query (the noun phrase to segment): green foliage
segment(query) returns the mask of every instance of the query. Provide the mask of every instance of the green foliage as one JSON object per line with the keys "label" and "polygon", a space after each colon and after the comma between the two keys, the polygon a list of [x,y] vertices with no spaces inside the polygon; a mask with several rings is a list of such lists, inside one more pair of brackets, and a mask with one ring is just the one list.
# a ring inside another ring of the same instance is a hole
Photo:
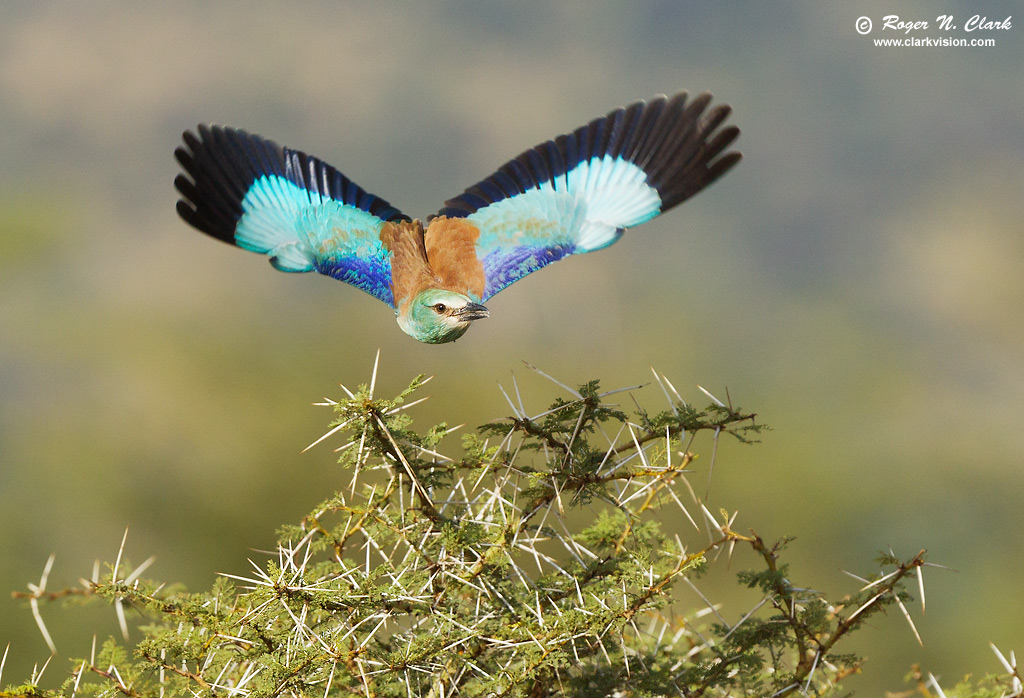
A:
{"label": "green foliage", "polygon": [[[907,561],[885,555],[879,575],[839,602],[790,582],[790,570],[778,560],[788,540],[772,544],[732,529],[734,515],[710,513],[686,482],[695,434],[708,431],[715,442],[724,433],[750,443],[761,429],[753,416],[718,401],[703,411],[678,400],[654,415],[637,406],[631,418],[593,380],[531,418],[522,407],[462,438],[462,455],[449,457],[438,450],[450,430],[444,423],[421,432],[412,429],[408,399],[424,382],[420,376],[394,400],[375,397],[372,383],[330,404],[336,416],[324,438],[342,439],[339,461],[349,482],[294,525],[282,527],[276,553],[245,576],[224,575],[207,592],[190,593],[143,579],[121,556],[105,575],[78,588],[47,593],[44,581],[25,596],[36,611],[40,601],[87,597],[140,615],[136,645],[108,639],[87,658],[73,659],[69,676],[58,689],[41,689],[38,678],[0,692],[0,696],[276,696],[465,697],[838,695],[840,681],[862,665],[859,657],[837,651],[837,645],[867,619],[895,604],[909,620],[906,586],[925,562],[923,551]],[[705,608],[679,609],[672,590],[739,546],[755,566],[736,575],[740,584],[758,592],[760,600],[741,616],[727,622],[710,600]],[[664,521],[692,521],[694,540],[664,532]],[[1011,686],[1009,678],[992,680],[978,691]]]}

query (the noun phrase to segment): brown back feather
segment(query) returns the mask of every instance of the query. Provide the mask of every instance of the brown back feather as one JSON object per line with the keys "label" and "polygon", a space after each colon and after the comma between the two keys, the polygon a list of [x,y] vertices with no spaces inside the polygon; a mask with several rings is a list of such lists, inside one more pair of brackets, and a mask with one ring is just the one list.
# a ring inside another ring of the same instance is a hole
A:
{"label": "brown back feather", "polygon": [[424,235],[422,225],[419,221],[397,221],[384,223],[379,235],[381,241],[391,253],[391,286],[396,309],[400,306],[401,302],[412,298],[423,289],[437,286],[438,280],[431,271],[424,243]]}
{"label": "brown back feather", "polygon": [[477,255],[475,244],[480,232],[477,227],[464,218],[449,218],[442,215],[431,220],[424,237],[424,247],[429,266],[437,280],[439,287],[465,294],[476,300],[482,297],[485,286],[485,277],[483,265]]}

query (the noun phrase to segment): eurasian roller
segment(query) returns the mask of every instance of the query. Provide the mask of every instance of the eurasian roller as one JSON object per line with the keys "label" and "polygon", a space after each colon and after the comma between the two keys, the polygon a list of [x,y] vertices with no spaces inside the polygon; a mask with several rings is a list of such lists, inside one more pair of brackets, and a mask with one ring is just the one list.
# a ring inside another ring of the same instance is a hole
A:
{"label": "eurasian roller", "polygon": [[707,92],[692,99],[682,92],[619,108],[570,132],[527,150],[446,204],[425,223],[408,217],[386,201],[363,190],[335,168],[317,158],[239,129],[200,125],[194,133],[186,131],[175,155],[185,172],[175,179],[180,217],[198,230],[241,248],[267,255],[274,268],[288,272],[316,272],[349,283],[392,307],[402,330],[420,342],[448,343],[462,337],[473,321],[490,316],[484,302],[517,280],[560,259],[605,248],[617,241],[627,229],[644,223],[700,192],[741,160],[740,152],[724,152],[740,133],[734,125],[721,128],[731,111],[727,104],[709,108],[712,97]]}

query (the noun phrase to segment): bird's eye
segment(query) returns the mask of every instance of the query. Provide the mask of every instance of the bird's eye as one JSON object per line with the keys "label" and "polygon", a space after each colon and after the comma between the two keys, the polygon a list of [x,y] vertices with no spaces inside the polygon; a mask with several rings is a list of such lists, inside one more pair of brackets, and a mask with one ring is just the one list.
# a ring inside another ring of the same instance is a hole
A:
{"label": "bird's eye", "polygon": [[439,314],[444,314],[447,310],[447,306],[442,303],[438,303],[433,306],[433,309]]}

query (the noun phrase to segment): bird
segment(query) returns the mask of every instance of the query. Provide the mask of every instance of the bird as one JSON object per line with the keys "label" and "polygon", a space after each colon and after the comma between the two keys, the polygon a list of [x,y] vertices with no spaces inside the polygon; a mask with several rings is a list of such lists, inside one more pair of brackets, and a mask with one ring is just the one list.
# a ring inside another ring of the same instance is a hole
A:
{"label": "bird", "polygon": [[283,272],[315,272],[353,285],[393,308],[400,329],[422,343],[441,344],[461,338],[472,323],[491,314],[484,303],[512,283],[560,259],[606,248],[620,239],[626,230],[650,220],[699,193],[738,163],[742,154],[727,150],[740,134],[736,125],[722,126],[732,111],[727,104],[714,105],[707,91],[692,98],[685,91],[632,103],[527,150],[446,203],[424,222],[407,216],[384,199],[365,191],[334,167],[313,156],[240,129],[202,124],[184,134],[174,154],[183,171],[174,179],[179,217],[198,230],[237,247],[269,256],[270,265]]}

